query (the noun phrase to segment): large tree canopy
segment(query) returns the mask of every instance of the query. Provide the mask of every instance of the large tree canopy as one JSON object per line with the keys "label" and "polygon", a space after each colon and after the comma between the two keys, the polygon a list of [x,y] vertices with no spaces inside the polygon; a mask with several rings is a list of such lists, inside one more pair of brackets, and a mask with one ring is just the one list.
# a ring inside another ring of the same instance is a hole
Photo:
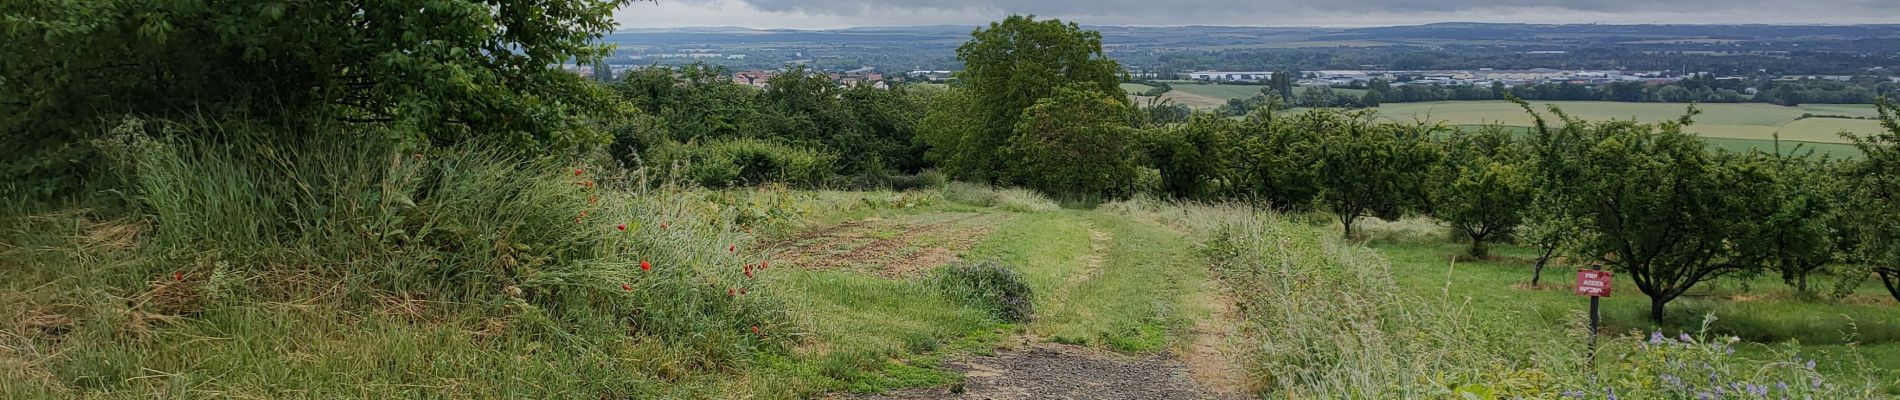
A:
{"label": "large tree canopy", "polygon": [[963,178],[995,181],[1003,178],[993,166],[1004,165],[1002,152],[1025,110],[1065,86],[1100,92],[1117,102],[1127,103],[1126,95],[1119,87],[1118,64],[1104,55],[1101,49],[1102,38],[1098,32],[1084,30],[1075,24],[1052,19],[1038,21],[1032,16],[1013,16],[972,33],[973,38],[956,50],[966,69],[958,74],[963,89],[970,93],[969,108],[944,111],[975,114],[976,126],[962,127],[931,136],[932,146],[939,149],[959,149],[956,154],[939,150],[936,156],[947,172]]}
{"label": "large tree canopy", "polygon": [[54,136],[112,115],[193,116],[233,114],[278,122],[320,117],[406,126],[433,142],[455,142],[472,135],[499,135],[518,142],[557,145],[600,140],[577,116],[607,109],[611,99],[573,74],[557,72],[556,64],[597,59],[607,50],[594,42],[613,27],[612,11],[631,0],[395,0],[361,1],[143,0],[16,0],[0,3],[0,77],[0,129],[14,135]]}

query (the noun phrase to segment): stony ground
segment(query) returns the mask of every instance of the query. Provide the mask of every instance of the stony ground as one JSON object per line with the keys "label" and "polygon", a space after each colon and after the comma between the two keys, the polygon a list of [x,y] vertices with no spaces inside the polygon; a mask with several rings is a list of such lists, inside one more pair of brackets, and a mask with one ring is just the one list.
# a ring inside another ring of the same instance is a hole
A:
{"label": "stony ground", "polygon": [[1210,390],[1194,379],[1188,365],[1166,353],[1137,356],[1119,355],[1085,347],[1041,342],[1027,339],[1016,348],[998,351],[995,356],[974,356],[951,363],[951,368],[963,374],[966,379],[961,384],[940,388],[915,389],[858,398],[867,400],[928,399],[1012,400],[1023,399],[1160,400],[1237,399],[1242,397]]}

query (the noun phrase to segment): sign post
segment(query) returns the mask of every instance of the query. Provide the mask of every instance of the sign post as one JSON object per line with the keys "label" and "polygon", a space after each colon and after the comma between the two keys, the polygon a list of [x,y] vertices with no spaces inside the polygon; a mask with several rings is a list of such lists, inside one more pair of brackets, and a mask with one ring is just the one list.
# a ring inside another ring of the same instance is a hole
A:
{"label": "sign post", "polygon": [[1594,364],[1594,356],[1596,348],[1599,323],[1599,300],[1603,297],[1609,297],[1611,293],[1612,272],[1600,270],[1600,265],[1593,265],[1591,269],[1579,270],[1575,283],[1575,294],[1591,297],[1589,310],[1590,326],[1589,359],[1592,366]]}

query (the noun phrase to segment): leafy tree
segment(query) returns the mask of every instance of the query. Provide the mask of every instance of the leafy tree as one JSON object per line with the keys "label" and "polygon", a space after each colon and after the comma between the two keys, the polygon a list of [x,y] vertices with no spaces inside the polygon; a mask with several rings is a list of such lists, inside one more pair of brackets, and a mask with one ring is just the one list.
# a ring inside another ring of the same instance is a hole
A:
{"label": "leafy tree", "polygon": [[1045,192],[1072,195],[1120,194],[1134,179],[1136,166],[1134,148],[1136,132],[1127,125],[1132,116],[1123,96],[1104,94],[1087,85],[1078,83],[1066,86],[1024,110],[1007,149],[1010,162],[1005,164],[1013,174],[1013,180]]}
{"label": "leafy tree", "polygon": [[1851,212],[1851,225],[1854,260],[1879,276],[1883,284],[1896,299],[1900,301],[1900,226],[1892,222],[1900,219],[1900,106],[1884,98],[1876,103],[1884,131],[1864,136],[1847,135],[1866,157],[1846,167],[1853,190],[1854,203],[1843,208]]}
{"label": "leafy tree", "polygon": [[1757,249],[1764,252],[1762,260],[1766,266],[1782,273],[1782,279],[1802,293],[1809,293],[1808,278],[1811,273],[1837,261],[1837,247],[1839,228],[1843,222],[1839,213],[1842,200],[1838,194],[1842,189],[1829,160],[1814,157],[1811,150],[1802,155],[1783,155],[1755,150],[1743,160],[1762,170],[1761,175],[1769,179],[1758,183],[1761,191],[1733,193],[1751,200],[1745,203],[1748,218],[1741,220],[1736,246]]}
{"label": "leafy tree", "polygon": [[6,15],[0,38],[0,77],[0,131],[38,136],[70,136],[104,117],[126,113],[166,117],[232,116],[291,123],[313,118],[392,124],[411,129],[427,142],[452,143],[483,135],[544,149],[605,140],[586,118],[614,111],[614,100],[590,81],[550,66],[570,62],[593,63],[610,51],[596,41],[613,27],[612,12],[629,0],[419,0],[307,2],[109,0],[105,1],[19,0],[0,4],[0,15]]}
{"label": "leafy tree", "polygon": [[1384,102],[1384,95],[1378,91],[1371,91],[1369,90],[1362,95],[1360,101],[1361,104],[1366,107],[1377,107]]}
{"label": "leafy tree", "polygon": [[1468,236],[1471,243],[1468,254],[1481,258],[1488,255],[1488,242],[1499,236],[1510,236],[1523,221],[1525,212],[1532,200],[1534,172],[1527,167],[1528,158],[1519,141],[1501,126],[1492,125],[1475,132],[1454,131],[1445,141],[1446,156],[1437,180],[1430,187],[1434,215]]}
{"label": "leafy tree", "polygon": [[1162,188],[1174,197],[1188,199],[1203,197],[1212,194],[1211,184],[1222,180],[1222,164],[1232,157],[1228,154],[1234,150],[1234,135],[1238,130],[1238,124],[1230,119],[1211,114],[1202,113],[1191,116],[1186,123],[1149,130],[1147,149],[1148,156],[1160,173]]}
{"label": "leafy tree", "polygon": [[961,134],[927,135],[934,152],[956,151],[960,153],[937,155],[947,173],[961,178],[999,181],[996,165],[1007,165],[1003,150],[1016,132],[1027,109],[1056,94],[1059,88],[1075,86],[1103,94],[1112,101],[1125,104],[1128,100],[1118,84],[1119,65],[1101,51],[1101,36],[1098,32],[1083,30],[1078,25],[1053,19],[1039,21],[1032,16],[1015,15],[973,32],[973,39],[957,48],[957,57],[966,67],[959,74],[961,85],[971,98],[966,108],[956,111],[976,114],[975,125],[943,128],[972,130]]}
{"label": "leafy tree", "polygon": [[1665,305],[1700,283],[1729,273],[1751,270],[1762,257],[1753,250],[1732,245],[1742,228],[1750,199],[1737,194],[1762,190],[1763,171],[1728,154],[1710,154],[1700,138],[1682,131],[1697,111],[1692,107],[1680,120],[1654,124],[1629,121],[1590,122],[1566,118],[1563,130],[1580,135],[1571,163],[1565,164],[1574,175],[1561,189],[1560,198],[1570,202],[1564,206],[1589,234],[1579,237],[1575,253],[1626,274],[1651,300],[1650,319],[1661,323]]}
{"label": "leafy tree", "polygon": [[1424,200],[1420,194],[1442,155],[1430,142],[1430,137],[1443,128],[1439,126],[1406,126],[1372,121],[1373,114],[1366,110],[1349,112],[1314,110],[1293,121],[1294,128],[1319,133],[1320,142],[1313,163],[1320,204],[1342,223],[1345,236],[1352,237],[1356,219],[1367,216],[1396,220],[1409,210],[1423,205]]}
{"label": "leafy tree", "polygon": [[1313,118],[1307,114],[1285,117],[1276,114],[1273,107],[1265,107],[1254,111],[1239,123],[1239,144],[1228,162],[1228,195],[1247,198],[1257,202],[1264,202],[1271,208],[1282,210],[1297,210],[1309,208],[1320,193],[1314,155],[1319,153],[1324,132],[1308,129],[1322,124],[1297,124],[1290,122]]}
{"label": "leafy tree", "polygon": [[867,169],[894,169],[901,172],[916,173],[929,166],[924,159],[925,147],[917,140],[919,121],[923,118],[925,107],[924,96],[916,93],[907,85],[898,85],[887,90],[877,89],[869,85],[858,85],[844,91],[841,97],[842,104],[849,112],[860,132],[856,136],[859,142],[838,148],[839,154],[857,154],[861,158],[875,158],[874,162],[865,162]]}
{"label": "leafy tree", "polygon": [[613,27],[612,12],[627,1],[410,0],[309,2],[105,0],[8,0],[0,6],[0,98],[0,146],[20,152],[0,162],[0,196],[49,200],[68,199],[102,176],[104,163],[90,143],[114,116],[272,123],[283,128],[267,130],[282,135],[335,131],[303,128],[332,120],[397,126],[409,144],[450,143],[480,137],[535,152],[605,141],[606,135],[589,120],[616,113],[616,103],[592,82],[549,66],[569,62],[592,62],[607,53],[595,40]]}

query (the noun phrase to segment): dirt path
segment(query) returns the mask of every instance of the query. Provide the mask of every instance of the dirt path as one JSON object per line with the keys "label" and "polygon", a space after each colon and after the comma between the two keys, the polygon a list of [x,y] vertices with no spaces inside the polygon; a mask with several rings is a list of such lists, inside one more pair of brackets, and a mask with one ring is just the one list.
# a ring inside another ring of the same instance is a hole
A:
{"label": "dirt path", "polygon": [[[946,387],[911,389],[878,395],[841,397],[855,399],[965,399],[978,400],[1059,399],[1244,399],[1244,373],[1228,354],[1235,354],[1229,339],[1234,336],[1237,317],[1225,288],[1211,281],[1194,300],[1213,308],[1193,325],[1193,337],[1174,351],[1137,355],[1119,354],[1092,347],[1053,343],[1029,333],[1015,336],[989,356],[970,356],[948,362],[948,368],[965,376],[962,382]],[[1051,297],[1056,303],[1064,303],[1071,289],[1096,278],[1106,266],[1109,248],[1117,238],[1096,226],[1087,226],[1091,246],[1080,269],[1064,276],[1062,284]]]}
{"label": "dirt path", "polygon": [[1040,399],[1144,400],[1238,399],[1243,397],[1209,390],[1193,379],[1190,367],[1166,353],[1137,356],[1120,355],[1086,347],[1041,342],[1024,336],[1014,349],[999,350],[995,356],[975,356],[951,363],[951,368],[965,376],[965,381],[952,387],[916,389],[859,398],[884,400],[935,399],[1007,400]]}

